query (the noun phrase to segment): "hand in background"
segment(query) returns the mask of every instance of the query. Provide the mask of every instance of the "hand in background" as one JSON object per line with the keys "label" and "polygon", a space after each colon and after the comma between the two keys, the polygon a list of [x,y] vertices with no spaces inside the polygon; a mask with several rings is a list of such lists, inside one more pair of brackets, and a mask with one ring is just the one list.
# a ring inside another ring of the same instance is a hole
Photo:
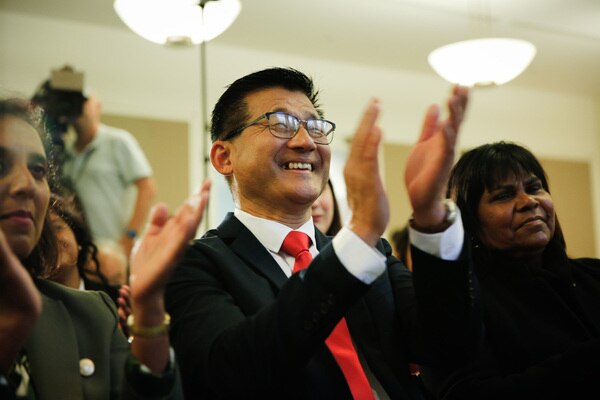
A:
{"label": "hand in background", "polygon": [[135,242],[135,239],[130,237],[126,235],[122,235],[118,242],[124,254],[129,258],[130,255]]}
{"label": "hand in background", "polygon": [[353,138],[348,158],[344,170],[344,175],[347,188],[348,204],[352,214],[350,225],[350,229],[370,245],[374,246],[385,231],[389,220],[389,207],[388,202],[379,171],[379,146],[383,137],[383,133],[377,122],[380,110],[379,101],[374,99],[368,105]]}
{"label": "hand in background", "polygon": [[131,309],[130,290],[129,285],[122,285],[119,290],[118,305],[119,324],[126,336],[129,336],[128,328],[126,322],[128,316],[132,313]]}
{"label": "hand in background", "polygon": [[4,234],[0,229],[0,372],[6,373],[16,359],[22,346],[27,339],[36,320],[41,313],[42,309],[41,297],[29,273],[13,253],[6,240]]}
{"label": "hand in background", "polygon": [[405,175],[405,182],[414,214],[414,223],[417,228],[424,228],[433,232],[443,225],[446,212],[443,202],[445,196],[447,183],[454,160],[458,134],[468,102],[469,94],[468,88],[455,86],[447,102],[449,113],[448,119],[440,120],[440,107],[436,105],[430,106],[426,114],[418,141],[411,151],[406,164]]}

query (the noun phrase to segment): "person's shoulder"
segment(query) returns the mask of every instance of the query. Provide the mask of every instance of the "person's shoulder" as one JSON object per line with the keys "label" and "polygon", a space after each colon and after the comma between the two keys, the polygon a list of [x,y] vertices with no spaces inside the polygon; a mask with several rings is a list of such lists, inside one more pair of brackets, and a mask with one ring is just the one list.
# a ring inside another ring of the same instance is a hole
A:
{"label": "person's shoulder", "polygon": [[36,279],[35,283],[41,293],[45,296],[56,301],[60,301],[69,308],[89,308],[97,310],[104,310],[108,311],[112,314],[116,313],[114,304],[108,295],[105,292],[81,290],[71,288],[58,283],[43,279]]}
{"label": "person's shoulder", "polygon": [[192,271],[211,270],[214,268],[219,268],[226,264],[230,263],[230,256],[235,253],[231,247],[231,241],[227,238],[220,237],[218,230],[212,229],[205,233],[202,237],[192,240],[187,247],[174,272],[172,281],[178,277],[185,276]]}
{"label": "person's shoulder", "polygon": [[136,141],[133,135],[128,131],[122,128],[111,126],[101,123],[98,130],[98,137],[102,137],[102,140],[109,141],[116,141],[120,142],[125,141]]}
{"label": "person's shoulder", "polygon": [[600,271],[600,259],[594,258],[589,258],[585,257],[587,258],[582,258],[570,259],[570,262],[579,266],[592,268],[595,269],[599,269]]}
{"label": "person's shoulder", "polygon": [[57,299],[66,298],[79,298],[81,291],[76,289],[71,288],[61,284],[46,279],[36,278],[35,283],[37,287],[40,292],[48,297]]}
{"label": "person's shoulder", "polygon": [[222,223],[217,227],[209,230],[200,237],[190,241],[180,265],[185,263],[188,260],[198,258],[219,259],[225,254],[232,250],[231,248],[233,241],[245,241],[247,237],[251,233],[238,219],[233,216],[233,213],[228,213]]}
{"label": "person's shoulder", "polygon": [[190,245],[188,251],[195,252],[201,252],[203,253],[211,250],[212,249],[222,249],[225,244],[225,242],[216,229],[211,229],[205,233],[202,237],[194,239],[189,243]]}

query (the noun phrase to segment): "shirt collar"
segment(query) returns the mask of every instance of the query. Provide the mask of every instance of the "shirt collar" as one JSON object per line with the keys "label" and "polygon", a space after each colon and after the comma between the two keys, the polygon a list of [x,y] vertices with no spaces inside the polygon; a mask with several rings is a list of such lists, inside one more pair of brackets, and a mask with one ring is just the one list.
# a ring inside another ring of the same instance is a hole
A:
{"label": "shirt collar", "polygon": [[[275,221],[254,216],[235,207],[234,213],[235,217],[239,219],[270,252],[279,253],[284,240],[288,233],[294,230],[285,225]],[[311,248],[315,246],[315,228],[311,216],[305,223],[296,230],[307,234],[311,240]]]}

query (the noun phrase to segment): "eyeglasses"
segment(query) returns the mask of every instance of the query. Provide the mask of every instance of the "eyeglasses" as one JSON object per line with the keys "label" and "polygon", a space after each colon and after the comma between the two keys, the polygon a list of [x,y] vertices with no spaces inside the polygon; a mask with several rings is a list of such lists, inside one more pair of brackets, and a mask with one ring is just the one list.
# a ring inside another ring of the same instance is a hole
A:
{"label": "eyeglasses", "polygon": [[316,144],[329,144],[333,139],[333,133],[336,126],[333,122],[323,119],[313,119],[303,120],[298,118],[293,115],[283,112],[269,112],[262,115],[245,125],[230,132],[224,136],[222,140],[230,140],[247,128],[255,124],[264,119],[267,119],[266,127],[268,127],[271,134],[276,137],[284,139],[291,139],[298,133],[302,124],[304,124],[305,128],[310,136]]}

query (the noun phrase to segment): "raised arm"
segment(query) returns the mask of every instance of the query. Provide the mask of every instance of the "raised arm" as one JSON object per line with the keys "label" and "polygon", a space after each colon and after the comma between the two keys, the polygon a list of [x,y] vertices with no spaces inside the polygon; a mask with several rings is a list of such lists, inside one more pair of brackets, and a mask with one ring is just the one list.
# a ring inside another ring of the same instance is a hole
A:
{"label": "raised arm", "polygon": [[[136,180],[134,184],[137,188],[137,194],[134,209],[131,217],[127,225],[127,229],[139,232],[147,218],[156,194],[156,185],[153,177],[149,176]],[[129,257],[133,244],[134,239],[124,234],[119,241],[126,255]]]}
{"label": "raised arm", "polygon": [[349,208],[353,211],[349,227],[353,231],[367,243],[373,246],[377,243],[385,230],[389,221],[389,205],[379,171],[379,148],[383,135],[382,130],[377,124],[380,108],[378,99],[373,99],[369,104],[355,133],[350,150],[349,156],[344,169],[344,175],[346,183]]}
{"label": "raised arm", "polygon": [[[165,319],[164,293],[166,284],[176,263],[182,255],[189,242],[194,236],[201,219],[208,200],[210,188],[210,181],[205,181],[199,190],[187,202],[183,204],[173,217],[169,217],[167,209],[164,205],[158,205],[152,210],[149,225],[140,241],[136,245],[132,253],[131,266],[131,290],[132,310],[136,327],[149,328],[160,327]],[[155,373],[162,373],[168,364],[169,356],[169,339],[166,334],[152,337],[136,337],[132,344],[132,354]]]}
{"label": "raised arm", "polygon": [[469,98],[469,90],[463,87],[455,86],[447,102],[449,115],[445,120],[440,120],[440,107],[436,105],[430,106],[425,116],[421,133],[417,143],[412,149],[406,164],[405,175],[405,182],[414,214],[413,227],[423,232],[440,232],[446,228],[444,221],[446,210],[444,204],[447,183],[455,155],[455,150],[459,129],[463,119]]}

